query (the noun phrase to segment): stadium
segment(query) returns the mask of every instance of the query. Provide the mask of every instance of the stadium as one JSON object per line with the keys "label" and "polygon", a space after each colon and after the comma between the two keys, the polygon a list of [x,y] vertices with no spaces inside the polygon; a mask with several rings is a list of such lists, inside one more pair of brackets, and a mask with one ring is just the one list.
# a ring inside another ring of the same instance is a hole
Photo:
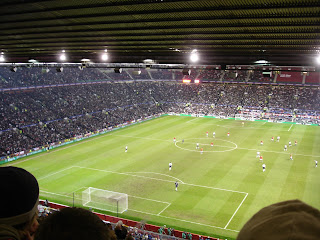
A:
{"label": "stadium", "polygon": [[319,6],[317,1],[244,1],[240,3],[233,1],[141,1],[71,1],[63,3],[38,1],[27,2],[15,1],[4,1],[0,4],[2,16],[0,43],[1,48],[0,63],[0,167],[15,166],[25,169],[34,175],[39,183],[41,204],[47,201],[44,213],[68,206],[88,209],[113,226],[121,219],[134,239],[183,239],[196,240],[235,239],[246,222],[259,210],[271,204],[294,199],[301,200],[316,209],[320,209],[319,179],[320,139]]}

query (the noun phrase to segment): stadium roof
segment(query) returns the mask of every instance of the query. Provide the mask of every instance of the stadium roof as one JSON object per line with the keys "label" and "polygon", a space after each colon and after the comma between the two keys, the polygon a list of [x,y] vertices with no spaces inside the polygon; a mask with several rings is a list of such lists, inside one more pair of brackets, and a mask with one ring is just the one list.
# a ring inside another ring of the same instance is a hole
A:
{"label": "stadium roof", "polygon": [[42,62],[56,62],[63,48],[68,56],[68,62],[79,62],[84,58],[97,62],[101,62],[99,56],[107,48],[110,56],[110,62],[141,62],[145,59],[152,59],[159,63],[189,63],[188,55],[193,49],[197,49],[201,58],[200,64],[252,64],[258,60],[264,59],[275,65],[315,65],[314,59],[320,50],[320,0],[202,0],[196,1],[162,0],[79,0],[54,1],[32,0],[28,1],[18,0],[1,0],[0,5],[0,50],[5,54],[7,62],[27,62],[30,58]]}

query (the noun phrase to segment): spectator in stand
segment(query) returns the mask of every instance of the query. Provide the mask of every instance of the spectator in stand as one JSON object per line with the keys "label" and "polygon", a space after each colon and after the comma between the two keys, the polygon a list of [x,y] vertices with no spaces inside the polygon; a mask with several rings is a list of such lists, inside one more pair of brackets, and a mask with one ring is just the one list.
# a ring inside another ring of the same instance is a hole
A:
{"label": "spectator in stand", "polygon": [[[28,91],[8,91],[0,92],[0,140],[0,157],[12,157],[17,154],[26,154],[31,149],[39,148],[72,138],[132,121],[163,113],[178,113],[221,116],[222,117],[233,117],[244,112],[250,116],[252,112],[259,118],[277,121],[293,121],[305,124],[309,123],[320,124],[320,95],[317,87],[303,88],[292,86],[288,86],[221,84],[179,84],[170,82],[142,81],[129,83],[107,82],[74,86],[68,86],[28,89]],[[72,77],[79,75],[79,71],[69,69],[64,73],[65,79],[55,73],[47,76],[53,76],[66,83],[72,80],[74,84],[78,80]],[[35,83],[45,81],[43,74],[37,75],[36,69],[25,72],[21,77],[28,79],[30,74],[34,77]],[[104,77],[107,73],[92,69],[92,71],[82,71],[90,80]],[[10,83],[18,82],[22,79],[8,70],[4,70],[10,75],[3,74],[3,78],[14,77]],[[216,72],[214,69],[207,69],[200,74]],[[163,71],[170,72],[166,69],[152,72],[153,76]],[[27,82],[22,85],[26,86]]]}
{"label": "spectator in stand", "polygon": [[110,240],[117,240],[117,237],[110,222],[109,222],[105,225],[107,226],[109,230]]}
{"label": "spectator in stand", "polygon": [[298,239],[319,240],[320,234],[320,211],[299,200],[290,200],[287,201],[276,203],[263,208],[259,211],[250,219],[247,222],[242,228],[237,236],[237,240],[252,240],[256,239],[263,240],[271,239],[276,240]]}
{"label": "spectator in stand", "polygon": [[128,234],[125,239],[126,240],[134,240],[133,236],[130,234]]}
{"label": "spectator in stand", "polygon": [[86,240],[90,239],[99,240],[111,240],[108,227],[98,216],[91,212],[87,210],[80,208],[65,208],[51,214],[42,221],[35,236],[35,240]]}
{"label": "spectator in stand", "polygon": [[182,232],[182,238],[185,239],[187,238],[187,233],[186,232]]}
{"label": "spectator in stand", "polygon": [[39,186],[35,177],[29,172],[21,168],[14,167],[10,166],[11,167],[0,167],[0,183],[1,181],[0,190],[1,194],[0,201],[0,239],[15,240],[34,240],[34,235],[39,225],[37,220],[38,216]]}
{"label": "spectator in stand", "polygon": [[114,230],[118,240],[122,240],[126,238],[128,232],[126,227],[124,226],[122,221],[120,221],[122,220],[118,221],[116,225]]}

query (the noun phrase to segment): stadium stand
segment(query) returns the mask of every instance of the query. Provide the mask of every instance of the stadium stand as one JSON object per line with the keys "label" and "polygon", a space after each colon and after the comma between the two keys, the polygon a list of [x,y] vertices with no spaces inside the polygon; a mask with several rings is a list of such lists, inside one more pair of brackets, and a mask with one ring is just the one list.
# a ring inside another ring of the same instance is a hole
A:
{"label": "stadium stand", "polygon": [[130,76],[132,76],[133,79],[146,79],[150,80],[151,79],[151,75],[149,73],[146,69],[128,69],[127,71]]}
{"label": "stadium stand", "polygon": [[228,81],[243,82],[247,81],[248,74],[246,70],[227,70],[224,76],[223,80]]}
{"label": "stadium stand", "polygon": [[173,74],[171,70],[165,69],[159,69],[151,71],[150,71],[152,78],[152,79],[165,80],[172,80],[173,78]]}
{"label": "stadium stand", "polygon": [[221,70],[211,69],[213,68],[208,67],[205,69],[200,69],[199,72],[199,79],[200,79],[204,81],[219,81],[221,77]]}
{"label": "stadium stand", "polygon": [[318,72],[308,72],[310,73],[306,74],[305,83],[310,84],[314,84],[319,85],[320,83],[320,73]]}
{"label": "stadium stand", "polygon": [[286,83],[302,83],[303,77],[302,72],[294,72],[282,71],[278,74],[277,75],[277,82]]}
{"label": "stadium stand", "polygon": [[[265,113],[264,118],[279,121],[289,120],[304,123],[319,124],[320,99],[317,86],[312,87],[246,84],[202,84],[180,84],[183,75],[181,70],[173,70],[161,69],[149,71],[143,70],[143,75],[147,81],[134,81],[131,74],[133,70],[126,69],[119,74],[110,69],[89,69],[85,68],[81,71],[76,68],[68,68],[59,74],[52,69],[47,73],[43,73],[41,68],[24,68],[12,73],[8,68],[0,68],[1,84],[4,88],[0,91],[0,115],[3,119],[0,123],[0,139],[3,143],[0,148],[0,157],[6,157],[22,152],[27,152],[31,149],[37,149],[49,144],[58,142],[132,121],[163,113],[177,113],[233,117],[237,114],[241,114],[244,108],[246,112],[252,111]],[[225,72],[211,68],[197,70],[192,69],[190,77],[194,78],[199,77],[202,81],[219,79]],[[260,76],[264,82],[265,78],[261,71],[250,72],[249,79],[253,80]],[[302,77],[301,72],[294,72],[288,81],[300,81]],[[306,81],[315,82],[320,73],[310,73],[306,77]],[[242,79],[247,77],[245,70],[231,70],[231,72],[241,72]],[[154,81],[158,77],[162,79]]]}
{"label": "stadium stand", "polygon": [[274,75],[266,75],[266,74],[264,75],[262,71],[252,71],[249,75],[249,81],[252,82],[256,82],[269,83],[273,82],[274,78]]}
{"label": "stadium stand", "polygon": [[[144,81],[135,81],[132,70],[125,70],[121,73],[116,73],[112,70],[98,69],[67,69],[61,73],[57,73],[54,68],[48,73],[43,73],[41,69],[24,69],[15,73],[0,67],[1,84],[2,88],[0,92],[0,115],[2,119],[0,123],[0,154],[1,160],[19,155],[27,155],[31,152],[51,146],[55,146],[79,137],[87,136],[115,127],[167,113],[199,115],[204,116],[233,117],[237,114],[255,112],[259,113],[259,119],[265,119],[275,121],[288,121],[306,124],[320,124],[320,98],[318,85],[306,87],[291,85],[252,84],[236,83],[228,84],[224,83],[186,84],[179,82],[183,76],[181,70],[145,70],[139,75]],[[162,233],[158,232],[160,227],[146,224],[144,229],[136,229],[137,222],[105,215],[98,214],[100,218],[113,224],[120,220],[131,229],[130,232],[136,240],[145,235],[149,238],[168,239],[172,240],[183,237],[183,232],[175,231],[174,237],[168,234],[168,228],[162,229]],[[193,79],[199,78],[203,81],[219,81],[225,72],[210,68],[193,71],[188,77]],[[240,73],[242,83],[248,77],[251,81],[262,75],[261,82],[272,81],[272,77],[266,79],[262,73],[247,75],[248,72],[236,70]],[[310,73],[305,79],[316,84],[318,73]],[[57,208],[62,207],[52,203],[50,207]],[[193,235],[192,239],[199,239],[198,235]],[[300,79],[301,75],[295,79]]]}
{"label": "stadium stand", "polygon": [[[209,115],[231,117],[238,113],[239,105],[243,108],[262,112],[266,107],[271,118],[278,114],[288,114],[286,119],[290,121],[302,121],[304,115],[308,119],[307,123],[319,123],[320,100],[317,88],[304,88],[292,86],[271,86],[227,84],[178,84],[170,82],[154,82],[150,81],[145,82],[88,84],[75,86],[46,87],[7,92],[1,92],[1,108],[0,114],[3,118],[0,124],[1,128],[0,140],[2,140],[1,153],[2,157],[25,151],[42,147],[50,143],[58,142],[78,136],[97,131],[154,115],[171,112],[177,113]],[[295,114],[298,120],[293,119]]]}

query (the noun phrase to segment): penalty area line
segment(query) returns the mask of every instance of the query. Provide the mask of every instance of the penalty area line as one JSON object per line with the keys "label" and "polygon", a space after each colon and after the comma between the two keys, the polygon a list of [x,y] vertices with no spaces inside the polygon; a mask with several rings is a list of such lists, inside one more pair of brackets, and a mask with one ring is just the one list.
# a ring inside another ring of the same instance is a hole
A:
{"label": "penalty area line", "polygon": [[41,180],[49,177],[62,172],[70,169],[74,167],[72,165],[71,167],[65,168],[59,171],[51,173],[51,174],[38,178],[38,180]]}
{"label": "penalty area line", "polygon": [[234,213],[224,228],[225,230],[229,224],[239,209],[243,203],[246,198],[247,198],[248,194],[247,192],[244,198]]}
{"label": "penalty area line", "polygon": [[158,216],[164,211],[172,204],[170,202],[164,209],[157,214]]}
{"label": "penalty area line", "polygon": [[293,125],[292,123],[290,127],[288,130],[289,131],[290,131]]}

